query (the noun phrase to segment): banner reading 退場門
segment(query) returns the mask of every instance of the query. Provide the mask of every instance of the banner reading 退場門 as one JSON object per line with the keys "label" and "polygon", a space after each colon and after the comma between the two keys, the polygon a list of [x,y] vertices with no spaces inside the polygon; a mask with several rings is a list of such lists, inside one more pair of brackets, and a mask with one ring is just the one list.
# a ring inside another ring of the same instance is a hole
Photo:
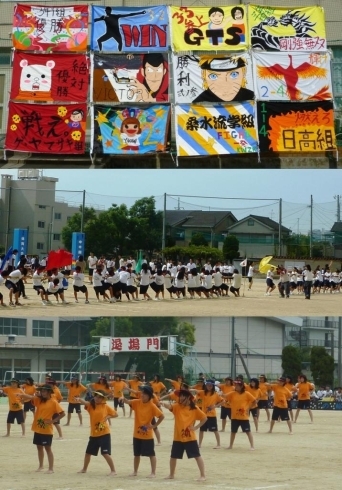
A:
{"label": "banner reading \u9000\u5834\u9580", "polygon": [[336,149],[334,123],[334,114],[332,101],[324,101],[322,102],[258,102],[257,109],[259,141],[260,151],[287,152],[319,152]]}
{"label": "banner reading \u9000\u5834\u9580", "polygon": [[201,103],[203,102],[212,103],[253,100],[255,98],[254,91],[252,73],[252,64],[250,55],[247,52],[238,54],[235,53],[228,56],[218,55],[207,55],[203,56],[189,55],[173,55],[173,70],[175,101],[177,103]]}
{"label": "banner reading \u9000\u5834\u9580", "polygon": [[295,53],[273,52],[256,52],[254,51],[252,55],[257,95],[258,100],[263,100],[270,101],[277,100],[281,101],[330,100],[333,98],[331,77],[330,60],[330,54],[326,52],[319,53],[315,52],[299,52]]}
{"label": "banner reading \u9000\u5834\u9580", "polygon": [[224,51],[231,50],[246,49],[247,45],[246,35],[247,31],[246,8],[242,5],[235,5],[237,6],[223,7],[170,7],[172,47],[173,51],[193,51],[197,50],[206,51]]}
{"label": "banner reading \u9000\u5834\u9580", "polygon": [[249,153],[253,153],[258,151],[257,135],[256,127],[254,102],[245,102],[243,103],[234,103],[223,105],[215,105],[208,107],[197,105],[178,105],[175,107],[176,121],[176,135],[177,155],[182,156],[215,155]]}
{"label": "banner reading \u9000\u5834\u9580", "polygon": [[26,4],[18,4],[15,8],[14,13],[12,33],[13,45],[16,49],[27,51],[68,52],[76,51],[78,52],[87,50],[88,36],[88,5],[61,6],[32,5],[28,3]]}
{"label": "banner reading \u9000\u5834\u9580", "polygon": [[31,104],[10,102],[8,112],[8,124],[5,142],[5,148],[8,150],[37,153],[70,154],[81,154],[85,152],[85,143],[87,104],[85,103],[65,105],[55,104]]}
{"label": "banner reading \u9000\u5834\u9580", "polygon": [[252,48],[264,51],[326,51],[327,47],[325,25],[325,18],[323,8],[319,6],[299,7],[292,8],[282,7],[275,7],[263,5],[249,5],[248,8],[249,41]]}
{"label": "banner reading \u9000\u5834\u9580", "polygon": [[169,46],[168,33],[168,15],[166,6],[146,7],[140,7],[92,6],[92,30],[91,49],[95,51],[116,52],[158,51],[167,51]]}
{"label": "banner reading \u9000\u5834\u9580", "polygon": [[132,55],[94,53],[93,62],[93,101],[98,102],[130,102],[135,103],[140,102],[144,103],[169,102],[169,72],[168,53],[154,53],[136,54]]}
{"label": "banner reading \u9000\u5834\u9580", "polygon": [[93,117],[94,119],[92,139],[92,152],[96,154],[108,154],[135,155],[153,152],[164,152],[168,150],[170,145],[170,106],[166,105],[158,105],[157,104],[144,107],[120,107],[97,105],[93,107]]}
{"label": "banner reading \u9000\u5834\u9580", "polygon": [[33,54],[15,50],[13,61],[13,72],[10,96],[12,100],[48,102],[58,101],[69,102],[87,102],[89,69],[88,57],[84,54],[78,53],[62,54],[58,53],[44,54]]}

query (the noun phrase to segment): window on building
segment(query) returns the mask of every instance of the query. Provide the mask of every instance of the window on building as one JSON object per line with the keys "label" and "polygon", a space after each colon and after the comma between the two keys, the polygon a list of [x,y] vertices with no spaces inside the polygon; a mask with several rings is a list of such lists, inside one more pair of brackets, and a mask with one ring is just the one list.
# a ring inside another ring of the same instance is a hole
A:
{"label": "window on building", "polygon": [[52,338],[53,336],[53,321],[37,320],[33,320],[32,327],[32,335],[35,337],[47,337]]}
{"label": "window on building", "polygon": [[62,215],[61,213],[57,213],[57,211],[54,215],[55,220],[60,220],[62,219]]}
{"label": "window on building", "polygon": [[12,376],[12,372],[11,374],[12,368],[12,359],[7,358],[5,359],[1,359],[0,357],[0,379],[3,380],[8,381]]}
{"label": "window on building", "polygon": [[22,381],[24,381],[26,377],[31,375],[31,360],[29,359],[14,359],[14,367],[15,375]]}
{"label": "window on building", "polygon": [[53,234],[53,240],[56,241],[60,241],[61,239],[61,234]]}
{"label": "window on building", "polygon": [[45,228],[45,221],[38,221],[38,228]]}
{"label": "window on building", "polygon": [[248,219],[248,226],[254,226],[254,220],[252,219]]}
{"label": "window on building", "polygon": [[27,320],[25,319],[11,318],[0,318],[0,335],[11,335],[26,336],[27,326]]}
{"label": "window on building", "polygon": [[37,250],[43,250],[44,248],[44,243],[42,242],[37,242],[37,247],[36,245]]}
{"label": "window on building", "polygon": [[46,209],[46,206],[44,205],[38,205],[38,208],[41,209]]}
{"label": "window on building", "polygon": [[54,372],[62,371],[62,361],[60,360],[47,359],[46,362],[46,371],[49,372],[53,373]]}

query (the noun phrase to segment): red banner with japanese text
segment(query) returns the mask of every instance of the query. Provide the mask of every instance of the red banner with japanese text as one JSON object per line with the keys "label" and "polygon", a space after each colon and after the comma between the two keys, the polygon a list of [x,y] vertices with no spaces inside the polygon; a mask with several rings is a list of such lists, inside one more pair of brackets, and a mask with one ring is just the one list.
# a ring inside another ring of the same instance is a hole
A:
{"label": "red banner with japanese text", "polygon": [[85,151],[85,139],[87,108],[86,103],[68,105],[64,106],[59,104],[48,105],[44,104],[30,104],[10,102],[8,116],[8,128],[4,147],[8,150],[38,153],[73,154],[83,154]]}

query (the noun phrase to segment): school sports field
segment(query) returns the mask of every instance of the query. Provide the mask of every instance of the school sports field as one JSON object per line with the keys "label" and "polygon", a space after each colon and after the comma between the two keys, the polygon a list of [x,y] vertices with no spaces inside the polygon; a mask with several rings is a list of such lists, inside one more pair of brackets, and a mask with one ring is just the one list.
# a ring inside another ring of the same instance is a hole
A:
{"label": "school sports field", "polygon": [[[342,301],[342,292],[335,294],[323,293],[312,295],[310,300],[305,300],[304,295],[295,293],[288,298],[280,298],[277,289],[269,296],[264,296],[265,290],[265,279],[255,279],[251,291],[248,291],[248,282],[240,291],[240,298],[235,298],[230,292],[228,297],[209,299],[200,298],[190,301],[189,296],[185,300],[169,299],[169,293],[165,291],[165,301],[128,301],[125,296],[121,302],[113,304],[102,302],[97,302],[93,288],[90,284],[86,284],[88,288],[90,304],[85,304],[84,294],[78,293],[79,303],[75,304],[71,285],[65,293],[65,297],[69,304],[65,305],[61,303],[57,304],[53,296],[49,296],[54,305],[48,306],[42,306],[40,299],[32,288],[32,284],[29,279],[26,289],[27,300],[20,298],[23,307],[0,307],[0,317],[8,316],[13,317],[39,317],[56,316],[60,317],[109,316],[218,316],[335,316],[341,315]],[[4,296],[4,302],[8,305],[8,290],[1,286],[0,290]],[[148,292],[153,299],[155,294],[150,288]]]}
{"label": "school sports field", "polygon": [[[18,425],[12,426],[12,437],[1,439],[0,449],[1,459],[0,486],[2,490],[91,490],[103,488],[114,490],[156,490],[164,489],[193,490],[200,488],[207,490],[245,490],[280,489],[317,490],[322,489],[341,490],[341,455],[342,411],[314,411],[314,423],[310,425],[307,413],[301,412],[292,436],[288,435],[286,423],[275,423],[274,434],[267,434],[268,426],[265,413],[261,411],[259,433],[253,431],[255,451],[250,451],[246,435],[238,432],[233,450],[225,450],[229,440],[229,430],[221,435],[222,449],[214,450],[214,434],[205,433],[201,451],[205,464],[207,480],[199,483],[194,480],[198,477],[196,461],[184,459],[178,462],[175,480],[162,480],[167,475],[173,431],[173,416],[164,408],[165,419],[160,426],[162,445],[156,447],[157,465],[157,477],[153,480],[145,478],[150,473],[149,458],[141,458],[140,471],[136,478],[128,476],[132,469],[132,435],[133,419],[121,417],[112,420],[112,453],[118,477],[106,477],[109,469],[102,456],[92,457],[87,474],[76,474],[81,468],[89,433],[88,414],[84,412],[83,427],[79,427],[76,413],[71,417],[71,427],[62,427],[64,439],[59,441],[55,435],[52,447],[55,458],[55,474],[34,473],[38,466],[36,449],[32,442],[33,435],[30,429],[32,414],[27,415],[27,435],[23,439]],[[3,398],[0,403],[0,434],[5,433],[7,410],[7,401]]]}

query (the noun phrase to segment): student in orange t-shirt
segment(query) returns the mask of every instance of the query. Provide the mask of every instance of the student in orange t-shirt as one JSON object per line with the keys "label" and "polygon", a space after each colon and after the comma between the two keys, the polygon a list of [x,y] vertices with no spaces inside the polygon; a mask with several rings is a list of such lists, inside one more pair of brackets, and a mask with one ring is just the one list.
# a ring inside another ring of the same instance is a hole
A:
{"label": "student in orange t-shirt", "polygon": [[[61,392],[57,386],[57,382],[54,379],[50,378],[47,382],[46,384],[50,385],[52,388],[52,398],[55,398],[59,404],[63,399],[63,397],[61,393]],[[59,439],[63,439],[62,428],[61,430],[60,422],[58,419],[54,424],[59,436]]]}
{"label": "student in orange t-shirt", "polygon": [[83,467],[78,473],[86,473],[92,456],[97,456],[100,449],[102,457],[103,456],[110,468],[109,476],[116,476],[115,466],[111,454],[111,438],[109,425],[108,423],[109,419],[114,418],[118,416],[116,411],[106,403],[106,392],[102,390],[94,391],[94,398],[89,402],[80,398],[76,398],[77,403],[83,404],[90,417],[90,435],[84,459]]}
{"label": "student in orange t-shirt", "polygon": [[[132,380],[128,380],[127,383],[130,389],[134,391],[130,392],[130,398],[132,399],[136,399],[138,398],[138,394],[137,393],[139,389],[140,386],[143,385],[143,381],[142,383],[141,378],[138,374],[135,374]],[[129,417],[131,418],[132,413],[132,409],[130,406],[130,412]]]}
{"label": "student in orange t-shirt", "polygon": [[173,390],[177,390],[181,389],[181,386],[184,381],[185,381],[183,376],[181,375],[177,375],[177,380],[173,380],[168,378],[165,378],[165,381],[169,381],[171,383],[172,387]]}
{"label": "student in orange t-shirt", "polygon": [[[36,387],[34,381],[32,377],[26,377],[25,382],[22,386],[21,384],[21,388],[26,394],[30,395],[34,395],[36,392]],[[26,421],[27,412],[31,411],[32,412],[34,413],[35,409],[34,405],[32,404],[31,400],[24,402],[24,421]]]}
{"label": "student in orange t-shirt", "polygon": [[[195,433],[207,420],[205,413],[200,410],[194,403],[194,398],[190,391],[186,389],[175,390],[174,394],[178,397],[178,402],[171,404],[162,404],[173,413],[175,422],[174,427],[174,434],[170,460],[170,475],[165,479],[174,479],[177,461],[177,459],[182,459],[185,450],[188,459],[194,458],[200,471],[200,476],[199,481],[206,481],[204,463],[200,453]],[[196,421],[200,422],[196,425],[194,425]]]}
{"label": "student in orange t-shirt", "polygon": [[[220,418],[222,422],[222,427],[220,432],[225,432],[225,429],[227,421],[227,416],[230,420],[231,418],[231,411],[230,407],[229,402],[228,400],[225,400],[223,404],[221,406],[221,411]],[[220,383],[218,386],[221,391],[222,395],[229,393],[235,389],[234,386],[233,379],[230,377],[226,377],[224,381],[224,383]]]}
{"label": "student in orange t-shirt", "polygon": [[74,411],[77,413],[81,427],[82,425],[82,419],[81,404],[74,401],[79,398],[88,389],[80,383],[78,376],[72,376],[70,382],[61,382],[60,385],[65,385],[68,390],[68,399],[67,397],[68,405],[67,422],[65,426],[70,426],[71,415]]}
{"label": "student in orange t-shirt", "polygon": [[0,391],[0,393],[4,393],[8,396],[9,410],[7,420],[7,432],[4,437],[10,437],[11,426],[15,421],[21,425],[22,432],[22,436],[25,437],[25,423],[23,410],[23,406],[21,400],[21,396],[24,395],[24,391],[19,387],[20,383],[19,379],[13,378],[9,387],[3,387]]}
{"label": "student in orange t-shirt", "polygon": [[224,399],[216,392],[215,387],[215,380],[207,380],[205,383],[205,389],[199,391],[199,395],[202,399],[202,408],[201,408],[207,417],[207,421],[201,426],[199,436],[199,447],[201,447],[205,431],[213,432],[215,436],[217,445],[213,449],[220,449],[220,437],[217,424],[216,408],[220,407]]}
{"label": "student in orange t-shirt", "polygon": [[261,391],[261,396],[258,402],[258,407],[257,411],[258,419],[259,420],[260,415],[260,411],[261,409],[265,409],[267,417],[267,422],[271,421],[270,420],[270,411],[268,407],[269,407],[269,398],[268,394],[269,390],[266,376],[263,374],[259,376],[259,388]]}
{"label": "student in orange t-shirt", "polygon": [[153,392],[158,398],[166,392],[166,386],[160,381],[160,377],[159,375],[155,375],[153,381],[150,381],[149,383],[153,390]]}
{"label": "student in orange t-shirt", "polygon": [[277,384],[270,384],[269,387],[273,391],[274,395],[273,411],[272,416],[269,433],[273,433],[272,432],[275,422],[279,420],[286,421],[289,428],[290,435],[292,432],[292,423],[291,423],[288,411],[288,400],[290,400],[293,394],[285,387],[286,381],[286,377],[281,377],[277,379]]}
{"label": "student in orange t-shirt", "polygon": [[301,374],[298,378],[298,382],[296,386],[297,393],[298,399],[297,409],[296,411],[294,423],[296,423],[301,410],[307,410],[310,417],[311,423],[313,423],[313,416],[312,411],[310,408],[310,392],[314,390],[315,388],[314,384],[308,382],[307,377]]}
{"label": "student in orange t-shirt", "polygon": [[[134,464],[134,472],[129,476],[137,476],[141,456],[145,456],[150,458],[151,470],[150,478],[154,478],[156,471],[156,459],[154,447],[153,429],[159,425],[165,417],[162,412],[152,400],[153,396],[153,391],[150,385],[140,386],[141,394],[141,399],[129,400],[125,398],[121,398],[123,402],[131,406],[135,414],[133,440]],[[154,424],[152,421],[155,417],[158,419]]]}
{"label": "student in orange t-shirt", "polygon": [[247,435],[250,445],[251,450],[254,450],[254,444],[249,421],[249,412],[251,407],[255,404],[256,400],[250,393],[246,392],[244,382],[240,380],[234,381],[235,391],[231,392],[223,396],[230,402],[231,410],[231,427],[230,444],[227,449],[232,449],[236,435],[238,430],[240,426],[242,430]]}
{"label": "student in orange t-shirt", "polygon": [[246,391],[250,393],[256,400],[255,404],[251,407],[250,412],[253,418],[254,423],[256,432],[258,432],[258,411],[257,413],[258,402],[260,399],[261,395],[261,391],[259,387],[259,380],[256,378],[251,378],[250,380],[250,384],[245,387]]}
{"label": "student in orange t-shirt", "polygon": [[54,473],[54,457],[51,448],[53,436],[53,425],[66,415],[63,409],[56,399],[56,398],[52,396],[53,392],[52,386],[48,384],[37,387],[38,395],[30,395],[24,394],[22,399],[30,399],[36,408],[34,419],[32,426],[32,430],[34,434],[33,442],[37,447],[39,466],[37,470],[39,472],[43,470],[44,458],[44,449],[48,459],[48,470],[46,473]]}
{"label": "student in orange t-shirt", "polygon": [[285,376],[286,380],[285,387],[290,391],[292,395],[290,400],[288,400],[288,409],[291,421],[293,421],[293,396],[296,391],[295,385],[293,383],[293,379],[291,376],[287,375]]}
{"label": "student in orange t-shirt", "polygon": [[122,380],[120,375],[117,374],[112,382],[109,383],[109,386],[113,388],[114,407],[116,411],[118,407],[118,406],[123,409],[123,416],[125,416],[125,407],[123,402],[119,401],[123,396],[124,395],[123,391],[128,388],[128,386],[126,382]]}

